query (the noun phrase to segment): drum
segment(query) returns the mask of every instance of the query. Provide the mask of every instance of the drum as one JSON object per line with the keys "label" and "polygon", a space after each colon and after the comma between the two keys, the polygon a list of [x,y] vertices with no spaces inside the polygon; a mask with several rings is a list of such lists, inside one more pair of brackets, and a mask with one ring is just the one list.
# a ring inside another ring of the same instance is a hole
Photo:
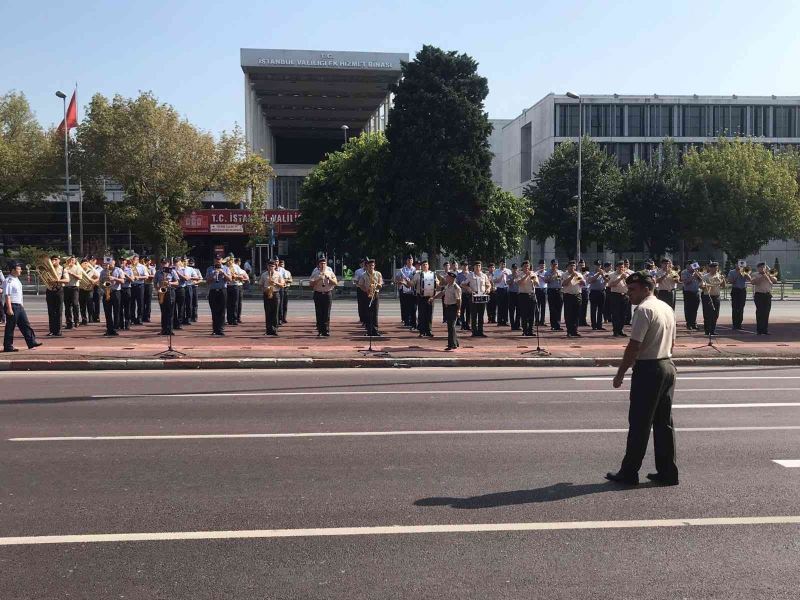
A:
{"label": "drum", "polygon": [[472,303],[475,304],[487,304],[489,300],[489,295],[487,294],[473,294],[472,299]]}

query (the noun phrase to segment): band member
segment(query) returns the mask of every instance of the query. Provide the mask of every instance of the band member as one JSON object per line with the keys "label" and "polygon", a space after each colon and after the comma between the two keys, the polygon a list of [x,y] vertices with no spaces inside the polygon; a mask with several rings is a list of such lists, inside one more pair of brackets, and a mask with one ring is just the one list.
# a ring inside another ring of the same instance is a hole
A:
{"label": "band member", "polygon": [[466,288],[466,281],[470,274],[468,262],[466,260],[462,265],[460,272],[457,272],[457,278],[456,282],[459,286],[462,292],[462,302],[461,302],[459,318],[461,323],[461,329],[465,331],[471,331],[471,295]]}
{"label": "band member", "polygon": [[225,313],[227,304],[227,285],[231,280],[231,276],[227,266],[222,264],[222,257],[217,255],[214,260],[214,264],[207,269],[206,276],[206,281],[209,286],[208,299],[209,304],[212,315],[212,335],[219,336],[224,336]]}
{"label": "band member", "polygon": [[448,342],[446,350],[451,351],[459,347],[456,331],[456,321],[460,306],[462,294],[460,288],[456,282],[456,272],[448,271],[445,276],[446,282],[443,288],[436,294],[427,301],[432,305],[435,298],[441,297],[444,302],[444,312],[447,325],[448,335]]}
{"label": "band member", "polygon": [[414,287],[412,281],[417,271],[413,264],[414,260],[412,256],[405,256],[405,264],[399,269],[395,275],[395,283],[398,287],[399,293],[400,309],[403,326],[412,329],[417,328],[417,321],[416,316],[418,297],[415,293]]}
{"label": "band member", "polygon": [[687,329],[692,330],[697,330],[697,314],[700,304],[700,291],[701,277],[699,264],[691,260],[686,263],[685,268],[681,273],[681,278],[684,306],[684,315]]}
{"label": "band member", "polygon": [[57,337],[62,337],[61,329],[62,319],[61,315],[64,301],[64,285],[69,282],[69,278],[60,262],[60,257],[56,255],[51,255],[50,260],[58,278],[51,288],[46,289],[46,300],[48,312],[49,328],[48,336]]}
{"label": "band member", "polygon": [[352,283],[356,290],[356,294],[359,324],[366,326],[366,315],[364,298],[365,298],[363,291],[358,285],[358,282],[365,272],[365,262],[363,258],[359,262],[360,267],[354,271]]}
{"label": "band member", "polygon": [[268,263],[267,270],[262,273],[258,281],[258,285],[262,290],[265,315],[266,331],[265,335],[270,336],[278,336],[280,300],[280,291],[285,287],[285,280],[277,270],[276,262],[273,260]]}
{"label": "band member", "polygon": [[585,262],[582,258],[578,262],[576,270],[582,275],[583,279],[581,283],[581,306],[579,316],[579,325],[584,327],[588,326],[587,315],[589,304],[589,289],[588,276],[589,272]]}
{"label": "band member", "polygon": [[143,306],[142,323],[149,323],[151,319],[152,298],[156,268],[154,262],[150,257],[144,260],[148,275],[144,282],[143,299]]}
{"label": "band member", "polygon": [[676,301],[675,296],[677,285],[680,280],[680,276],[674,268],[671,260],[664,257],[661,261],[661,266],[659,270],[655,272],[654,278],[656,283],[656,294],[659,299],[665,302],[674,310]]}
{"label": "band member", "polygon": [[[486,306],[487,322],[491,324],[497,322],[497,302],[496,289],[493,285],[489,294],[489,298]],[[490,262],[486,274],[492,284],[496,269],[495,264]]]}
{"label": "band member", "polygon": [[20,332],[23,336],[29,349],[35,348],[43,344],[37,341],[23,305],[23,293],[22,284],[19,279],[22,269],[22,264],[18,262],[11,264],[9,273],[5,280],[2,297],[4,302],[3,308],[6,318],[3,348],[3,352],[17,352],[13,345],[15,328],[19,328]]}
{"label": "band member", "polygon": [[778,281],[775,273],[769,271],[763,261],[757,264],[757,273],[752,276],[752,283],[754,292],[753,297],[756,308],[756,329],[758,335],[769,335],[768,330],[772,299],[772,288]]}
{"label": "band member", "polygon": [[633,366],[630,391],[629,428],[625,455],[620,470],[606,474],[608,480],[636,486],[639,481],[638,473],[646,452],[651,428],[653,432],[656,472],[647,475],[648,479],[663,485],[676,485],[680,482],[676,463],[674,431],[671,410],[676,377],[676,370],[671,359],[676,335],[674,310],[653,296],[654,280],[648,275],[634,273],[627,277],[628,291],[632,303],[639,305],[632,320],[631,337],[613,382],[613,388],[619,388],[629,367]]}
{"label": "band member", "polygon": [[562,285],[562,280],[564,273],[558,269],[558,261],[552,258],[550,270],[545,274],[545,280],[547,284],[547,301],[549,306],[551,330],[558,331],[562,330],[560,323],[563,304]]}
{"label": "band member", "polygon": [[226,265],[231,278],[227,283],[226,314],[228,326],[234,326],[238,325],[237,313],[239,293],[241,288],[237,285],[238,276],[236,271],[232,255],[227,258]]}
{"label": "band member", "polygon": [[[327,265],[327,261],[324,257],[318,259],[316,268],[312,272],[309,282],[313,292],[313,297],[315,306],[316,322],[316,327],[318,332],[318,336],[329,337],[330,333],[330,317],[333,291],[338,284],[335,274]],[[366,272],[366,268],[358,280],[357,284],[360,290],[359,283]],[[367,318],[366,306],[364,306],[364,318]]]}
{"label": "band member", "polygon": [[131,325],[142,325],[144,302],[144,282],[148,275],[146,267],[140,262],[140,258],[136,253],[130,259],[130,267],[133,278],[129,289],[130,299],[129,313]]}
{"label": "band member", "polygon": [[73,256],[69,256],[65,268],[65,273],[68,280],[64,285],[64,309],[66,321],[66,329],[70,329],[79,325],[79,299],[80,265],[77,264],[77,259]]}
{"label": "band member", "polygon": [[189,261],[189,265],[192,269],[192,304],[190,310],[189,321],[195,324],[198,320],[199,284],[204,281],[202,272],[197,268],[194,259],[190,258]]}
{"label": "band member", "polygon": [[436,275],[430,270],[428,260],[421,261],[421,269],[415,272],[410,282],[415,293],[418,305],[417,314],[417,325],[420,337],[433,337],[432,330],[433,303],[430,300],[435,296],[436,290]]}
{"label": "band member", "polygon": [[378,329],[379,305],[379,294],[383,284],[383,279],[381,273],[375,270],[375,259],[367,258],[365,261],[366,269],[359,281],[359,287],[365,292],[367,304],[366,308],[367,312],[367,335],[374,337],[380,337],[381,335]]}
{"label": "band member", "polygon": [[577,269],[577,265],[575,260],[568,261],[567,270],[563,275],[561,280],[564,304],[564,318],[567,331],[567,337],[581,337],[578,330],[581,311],[583,275]]}
{"label": "band member", "polygon": [[609,300],[612,319],[613,333],[613,337],[627,337],[623,330],[625,323],[625,317],[628,307],[627,286],[626,282],[628,275],[624,265],[624,261],[620,260],[616,264],[616,268],[614,272],[610,274],[607,285],[608,294],[606,299]]}
{"label": "band member", "polygon": [[487,303],[488,296],[492,289],[492,284],[490,279],[486,274],[482,272],[482,265],[481,261],[473,261],[473,270],[467,277],[462,285],[462,292],[465,290],[470,298],[471,306],[471,311],[470,315],[472,335],[474,337],[487,337],[484,333],[483,326],[484,324],[483,319]]}
{"label": "band member", "polygon": [[181,321],[184,325],[191,325],[191,313],[193,300],[193,296],[195,291],[194,284],[194,280],[195,276],[194,269],[190,266],[188,257],[184,257],[182,261],[184,272],[187,278],[185,289],[185,300],[182,314],[180,315]]}
{"label": "band member", "polygon": [[515,281],[518,288],[517,301],[522,329],[522,336],[529,337],[534,335],[534,323],[536,316],[536,312],[535,308],[536,304],[535,290],[537,289],[538,275],[531,270],[530,261],[526,260],[522,264],[522,271],[516,274]]}
{"label": "band member", "polygon": [[4,308],[5,303],[4,298],[5,276],[0,268],[0,324],[5,324],[5,312]]}
{"label": "band member", "polygon": [[535,305],[536,312],[535,316],[538,326],[544,326],[545,322],[547,299],[546,263],[544,259],[539,259],[536,273],[538,282],[536,286],[536,307]]}
{"label": "band member", "polygon": [[[626,295],[625,306],[625,314],[624,325],[630,325],[632,321],[632,306]],[[624,259],[624,271],[627,276],[633,273],[630,267],[630,263],[628,259]]]}
{"label": "band member", "polygon": [[123,273],[123,277],[124,281],[121,287],[121,311],[121,320],[118,325],[118,329],[128,330],[131,322],[130,316],[131,292],[131,288],[134,276],[129,259],[123,259],[121,268]]}
{"label": "band member", "polygon": [[121,287],[124,282],[124,275],[121,269],[116,266],[115,260],[112,258],[105,264],[100,277],[100,285],[103,291],[102,301],[106,326],[106,331],[105,336],[119,336],[118,331],[121,320]]}
{"label": "band member", "polygon": [[90,264],[95,273],[95,284],[92,290],[90,298],[90,319],[92,323],[100,323],[100,318],[101,302],[100,277],[102,270],[102,266],[98,264],[98,260],[96,256],[92,256],[90,259]]}
{"label": "band member", "polygon": [[730,271],[727,276],[727,282],[731,287],[730,293],[732,317],[732,328],[735,330],[741,330],[744,316],[744,311],[746,303],[746,285],[752,281],[751,275],[744,261],[740,261],[736,268]]}
{"label": "band member", "polygon": [[[244,293],[244,285],[250,281],[248,274],[242,267],[240,258],[235,258],[233,262],[234,268],[234,272],[236,276],[236,282],[238,290],[237,294],[236,315],[236,320],[237,324],[242,322],[241,316],[242,312],[242,304]],[[281,292],[280,301],[282,305],[283,300],[283,296]]]}
{"label": "band member", "polygon": [[155,274],[155,285],[157,289],[159,306],[161,311],[161,328],[160,335],[172,335],[174,329],[176,292],[179,288],[180,284],[180,279],[174,268],[170,265],[170,261],[166,258],[161,261],[161,270]]}
{"label": "band member", "polygon": [[516,331],[520,330],[520,323],[521,319],[519,311],[518,293],[519,293],[517,278],[519,271],[516,263],[512,263],[511,268],[511,273],[508,277],[508,320],[512,331]]}
{"label": "band member", "polygon": [[605,292],[608,275],[600,260],[594,260],[594,270],[590,272],[587,278],[589,292],[590,314],[590,320],[592,329],[602,331],[606,329],[603,327],[604,317]]}
{"label": "band member", "polygon": [[[440,288],[442,288],[447,284],[446,277],[450,270],[450,265],[449,261],[445,261],[441,275],[437,273],[437,283]],[[442,319],[442,323],[446,324],[446,318],[444,314],[445,303],[443,295],[441,301],[443,314]]]}
{"label": "band member", "polygon": [[720,265],[716,262],[710,262],[708,266],[708,271],[702,275],[701,292],[701,298],[704,322],[704,333],[707,335],[716,335],[716,325],[718,320],[720,308],[720,289],[725,286],[725,277],[718,270]]}
{"label": "band member", "polygon": [[[79,285],[79,308],[81,320],[81,325],[87,325],[92,318],[91,301],[92,292],[95,288],[95,285],[89,286],[85,282]],[[94,283],[96,279],[97,275],[88,258],[84,258],[81,262],[80,267]]]}
{"label": "band member", "polygon": [[288,289],[293,281],[291,272],[286,269],[284,259],[280,259],[278,262],[278,268],[280,273],[284,280],[285,286],[281,291],[281,300],[279,320],[280,324],[287,324],[288,304]]}
{"label": "band member", "polygon": [[187,296],[186,289],[189,284],[190,278],[186,271],[184,263],[180,257],[174,257],[171,269],[177,278],[178,285],[169,287],[174,287],[173,294],[173,315],[172,330],[181,330],[183,325],[186,325],[185,316],[186,300]]}
{"label": "band member", "polygon": [[509,323],[509,283],[511,276],[511,271],[506,266],[505,261],[501,260],[498,267],[492,275],[492,283],[495,293],[497,308],[497,326],[507,326]]}

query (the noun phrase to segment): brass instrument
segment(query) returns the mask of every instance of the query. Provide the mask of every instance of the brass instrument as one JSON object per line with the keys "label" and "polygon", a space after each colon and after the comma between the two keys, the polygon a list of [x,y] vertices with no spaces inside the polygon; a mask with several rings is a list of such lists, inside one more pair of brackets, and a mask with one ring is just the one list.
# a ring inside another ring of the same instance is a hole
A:
{"label": "brass instrument", "polygon": [[35,258],[34,263],[35,269],[40,279],[48,290],[57,290],[60,284],[59,282],[60,277],[47,254],[41,254]]}
{"label": "brass instrument", "polygon": [[[158,289],[158,301],[160,305],[163,304],[169,291],[169,280],[162,278],[161,284]],[[162,275],[166,276],[167,275],[162,272]]]}
{"label": "brass instrument", "polygon": [[370,284],[368,292],[368,297],[371,301],[375,298],[377,291],[378,282],[377,278],[377,274],[374,270],[370,275]]}
{"label": "brass instrument", "polygon": [[747,275],[751,274],[752,270],[753,269],[749,266],[744,266],[746,267],[741,268],[741,272],[746,275]]}
{"label": "brass instrument", "polygon": [[268,277],[268,283],[264,290],[265,297],[270,300],[274,297],[275,291],[275,287],[273,278],[271,273]]}
{"label": "brass instrument", "polygon": [[776,277],[778,276],[778,270],[773,268],[772,268],[768,270],[769,275]]}
{"label": "brass instrument", "polygon": [[112,284],[110,280],[111,275],[109,271],[107,266],[106,268],[106,277],[103,283],[104,291],[104,296],[107,303],[111,300]]}
{"label": "brass instrument", "polygon": [[93,291],[95,284],[95,279],[92,277],[95,273],[94,269],[89,262],[86,266],[80,265],[82,273],[79,282],[79,286],[81,290],[88,291]]}

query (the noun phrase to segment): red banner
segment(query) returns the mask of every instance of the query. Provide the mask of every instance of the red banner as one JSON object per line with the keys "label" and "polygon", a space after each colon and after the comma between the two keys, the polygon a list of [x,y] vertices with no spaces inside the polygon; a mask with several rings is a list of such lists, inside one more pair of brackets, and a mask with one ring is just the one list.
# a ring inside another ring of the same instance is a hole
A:
{"label": "red banner", "polygon": [[[192,211],[183,216],[180,223],[184,235],[234,235],[247,233],[247,225],[251,214],[250,210],[224,209],[204,209]],[[269,228],[270,223],[274,224],[276,236],[292,236],[296,234],[296,222],[300,214],[300,210],[265,210],[263,214]]]}

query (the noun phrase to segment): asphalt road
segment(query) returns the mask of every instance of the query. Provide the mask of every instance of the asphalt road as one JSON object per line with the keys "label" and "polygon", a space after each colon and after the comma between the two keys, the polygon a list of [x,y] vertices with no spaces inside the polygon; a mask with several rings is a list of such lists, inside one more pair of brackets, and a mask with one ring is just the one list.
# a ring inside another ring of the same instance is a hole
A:
{"label": "asphalt road", "polygon": [[[800,369],[680,369],[675,405],[681,486],[664,488],[645,483],[630,489],[605,482],[602,474],[619,466],[625,439],[628,393],[611,389],[609,369],[449,369],[173,372],[3,373],[0,384],[0,599],[102,598],[467,598],[796,599],[800,583],[800,467],[800,373]],[[650,453],[641,474],[653,470]]]}

